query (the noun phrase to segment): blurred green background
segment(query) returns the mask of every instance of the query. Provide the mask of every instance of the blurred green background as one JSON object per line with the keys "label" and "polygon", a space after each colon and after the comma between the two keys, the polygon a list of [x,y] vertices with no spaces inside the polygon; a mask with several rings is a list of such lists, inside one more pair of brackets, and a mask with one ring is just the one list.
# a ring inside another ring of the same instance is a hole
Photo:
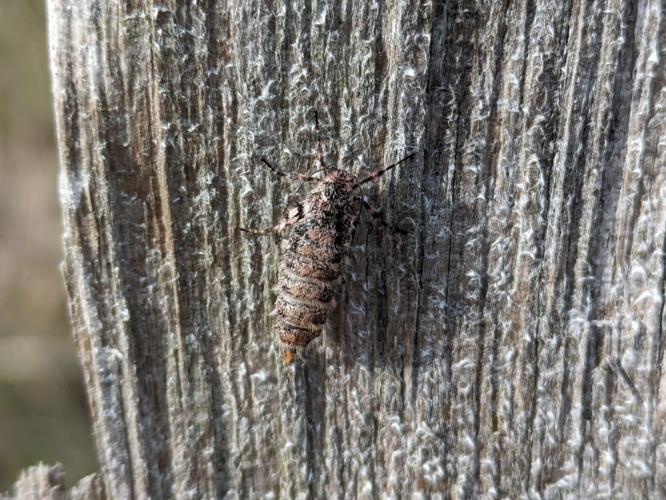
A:
{"label": "blurred green background", "polygon": [[57,196],[57,154],[55,149],[46,35],[45,0],[0,0],[0,492],[7,490],[24,467],[40,462],[64,463],[68,485],[97,469],[86,398],[67,316],[64,287],[59,268],[62,259],[60,218]]}

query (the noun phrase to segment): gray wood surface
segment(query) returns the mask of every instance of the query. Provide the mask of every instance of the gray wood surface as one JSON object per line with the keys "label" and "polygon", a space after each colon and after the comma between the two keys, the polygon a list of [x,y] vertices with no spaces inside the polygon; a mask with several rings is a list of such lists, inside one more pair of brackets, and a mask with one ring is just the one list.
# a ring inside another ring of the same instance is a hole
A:
{"label": "gray wood surface", "polygon": [[[666,496],[666,376],[664,372],[664,275],[666,268],[666,169],[665,6],[663,0],[381,1],[175,1],[48,0],[50,45],[60,158],[65,254],[64,270],[76,340],[85,373],[104,488],[109,498],[540,498],[658,498]],[[328,162],[360,175],[415,151],[416,157],[365,190],[370,202],[383,208],[389,220],[408,229],[408,236],[374,228],[366,213],[358,229],[343,299],[325,335],[311,344],[295,367],[283,368],[269,316],[280,253],[277,237],[247,238],[236,227],[266,228],[276,223],[290,196],[302,196],[306,189],[275,176],[256,160],[263,155],[288,172],[310,173],[318,140],[312,113],[316,109]]]}
{"label": "gray wood surface", "polygon": [[106,500],[102,483],[98,474],[92,474],[81,479],[76,486],[68,489],[66,485],[64,468],[59,464],[52,466],[39,464],[24,470],[12,488],[11,496],[0,493],[0,500]]}

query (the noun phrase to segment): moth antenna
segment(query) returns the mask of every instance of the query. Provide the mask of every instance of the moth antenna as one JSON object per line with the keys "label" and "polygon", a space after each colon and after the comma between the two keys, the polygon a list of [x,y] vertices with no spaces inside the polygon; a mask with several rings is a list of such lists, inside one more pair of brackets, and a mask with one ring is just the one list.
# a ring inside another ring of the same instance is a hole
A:
{"label": "moth antenna", "polygon": [[324,164],[323,159],[323,148],[321,142],[321,135],[319,127],[318,114],[317,110],[315,108],[314,112],[315,122],[315,128],[317,135],[317,160],[322,170],[326,171],[327,170]]}
{"label": "moth antenna", "polygon": [[358,182],[353,185],[353,189],[355,189],[366,183],[373,181],[388,171],[396,167],[400,164],[410,159],[416,155],[413,153],[398,161],[382,169],[377,170],[372,173],[367,177]]}
{"label": "moth antenna", "polygon": [[302,182],[306,182],[313,181],[318,180],[313,177],[300,174],[296,174],[286,173],[279,169],[275,167],[264,158],[263,157],[259,159],[265,166],[278,176],[288,178]]}

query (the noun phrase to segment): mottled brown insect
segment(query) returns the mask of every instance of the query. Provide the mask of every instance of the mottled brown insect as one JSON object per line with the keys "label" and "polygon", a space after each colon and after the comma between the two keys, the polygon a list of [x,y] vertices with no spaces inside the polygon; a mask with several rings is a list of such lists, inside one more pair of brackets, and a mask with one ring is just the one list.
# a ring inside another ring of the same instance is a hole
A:
{"label": "mottled brown insect", "polygon": [[265,231],[243,230],[255,234],[281,233],[290,228],[279,270],[279,277],[276,289],[277,296],[273,313],[275,317],[275,330],[283,347],[283,362],[288,365],[294,361],[296,351],[305,347],[320,334],[330,314],[335,308],[343,280],[343,267],[345,258],[349,255],[360,206],[364,206],[376,220],[387,226],[380,212],[373,209],[363,197],[354,194],[363,184],[374,181],[384,173],[413,156],[409,156],[360,180],[345,171],[335,168],[323,168],[323,178],[308,176],[290,176],[276,169],[265,159],[260,160],[279,176],[295,177],[302,182],[316,182],[315,186],[302,202],[288,208],[278,225]]}

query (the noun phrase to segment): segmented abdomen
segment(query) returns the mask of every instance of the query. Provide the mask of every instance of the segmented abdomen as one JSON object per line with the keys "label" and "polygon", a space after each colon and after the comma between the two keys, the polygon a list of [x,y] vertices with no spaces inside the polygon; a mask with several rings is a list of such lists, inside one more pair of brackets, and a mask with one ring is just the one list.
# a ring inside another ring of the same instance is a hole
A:
{"label": "segmented abdomen", "polygon": [[340,265],[345,249],[340,243],[336,227],[317,220],[304,220],[294,228],[282,260],[277,288],[277,298],[274,311],[276,319],[275,328],[284,347],[288,349],[302,348],[315,338],[320,335],[329,314],[334,308],[340,285]]}

